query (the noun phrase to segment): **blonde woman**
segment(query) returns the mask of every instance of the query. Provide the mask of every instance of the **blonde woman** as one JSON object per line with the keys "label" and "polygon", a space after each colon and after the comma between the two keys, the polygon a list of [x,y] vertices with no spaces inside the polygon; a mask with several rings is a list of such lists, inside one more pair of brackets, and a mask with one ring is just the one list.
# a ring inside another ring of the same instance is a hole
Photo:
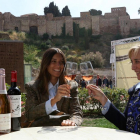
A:
{"label": "blonde woman", "polygon": [[[89,92],[95,99],[99,100],[103,107],[102,113],[105,117],[107,119],[119,128],[119,129],[124,130],[138,134],[140,134],[140,82],[138,83],[128,90],[129,98],[125,111],[122,113],[115,107],[105,95],[102,90],[98,87],[93,85],[88,85],[87,88]],[[140,46],[135,46],[130,49],[128,54],[132,64],[132,70],[136,73],[138,81],[139,79],[140,81]]]}

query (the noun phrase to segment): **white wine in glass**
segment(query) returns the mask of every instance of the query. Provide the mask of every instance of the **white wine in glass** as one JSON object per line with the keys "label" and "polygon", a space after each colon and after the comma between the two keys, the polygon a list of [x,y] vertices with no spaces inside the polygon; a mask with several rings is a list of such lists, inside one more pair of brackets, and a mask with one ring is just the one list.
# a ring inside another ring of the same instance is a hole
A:
{"label": "white wine in glass", "polygon": [[[68,85],[70,81],[75,79],[77,73],[78,67],[77,63],[68,61],[66,63],[66,72],[65,79],[66,79],[68,83]],[[66,96],[64,97],[70,98],[72,97],[68,97]]]}
{"label": "white wine in glass", "polygon": [[76,76],[78,68],[78,67],[77,63],[68,61],[66,63],[66,73],[65,77],[69,83],[70,80],[74,80]]}
{"label": "white wine in glass", "polygon": [[80,63],[80,72],[82,76],[83,79],[88,82],[89,85],[89,81],[93,78],[93,67],[90,61],[86,61],[88,62],[84,62]]}

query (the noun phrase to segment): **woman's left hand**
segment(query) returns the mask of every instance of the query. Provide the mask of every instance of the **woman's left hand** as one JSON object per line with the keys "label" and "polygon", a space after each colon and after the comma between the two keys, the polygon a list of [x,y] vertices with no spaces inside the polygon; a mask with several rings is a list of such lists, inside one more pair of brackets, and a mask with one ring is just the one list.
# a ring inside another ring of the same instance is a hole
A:
{"label": "woman's left hand", "polygon": [[75,126],[75,123],[73,121],[66,119],[68,120],[62,120],[64,121],[60,124],[63,126]]}

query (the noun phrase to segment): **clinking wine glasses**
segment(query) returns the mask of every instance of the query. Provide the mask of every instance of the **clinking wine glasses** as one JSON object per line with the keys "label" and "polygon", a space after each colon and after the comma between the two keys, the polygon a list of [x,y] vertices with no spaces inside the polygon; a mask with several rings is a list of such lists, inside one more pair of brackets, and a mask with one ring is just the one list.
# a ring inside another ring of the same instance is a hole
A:
{"label": "clinking wine glasses", "polygon": [[90,61],[86,61],[88,62],[84,62],[80,63],[80,72],[82,76],[82,80],[83,79],[88,82],[89,85],[89,81],[93,78],[93,67]]}
{"label": "clinking wine glasses", "polygon": [[[77,63],[68,61],[66,63],[66,73],[65,77],[68,83],[68,85],[70,81],[75,79],[77,73],[78,67]],[[70,98],[72,97],[68,97],[66,96],[64,97]]]}
{"label": "clinking wine glasses", "polygon": [[68,61],[66,63],[66,73],[65,78],[66,78],[68,82],[68,84],[70,80],[74,80],[76,76],[78,68],[78,67],[77,63]]}

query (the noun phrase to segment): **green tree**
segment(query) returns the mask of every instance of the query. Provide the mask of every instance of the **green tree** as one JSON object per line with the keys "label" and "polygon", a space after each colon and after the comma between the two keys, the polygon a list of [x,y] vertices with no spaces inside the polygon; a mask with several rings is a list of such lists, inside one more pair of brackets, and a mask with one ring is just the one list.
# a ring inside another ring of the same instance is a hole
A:
{"label": "green tree", "polygon": [[43,40],[48,40],[49,39],[49,35],[46,33],[44,33],[42,37]]}
{"label": "green tree", "polygon": [[79,41],[79,25],[74,22],[73,23],[73,34],[75,41],[75,43],[78,43]]}
{"label": "green tree", "polygon": [[37,60],[37,56],[38,52],[39,52],[41,51],[36,49],[38,48],[34,47],[36,46],[24,44],[24,60],[29,63],[30,61],[31,63]]}
{"label": "green tree", "polygon": [[65,24],[64,22],[62,29],[61,27],[62,31],[61,36],[64,37],[66,36],[65,25]]}
{"label": "green tree", "polygon": [[89,49],[89,43],[88,34],[88,30],[85,30],[85,38],[84,36],[85,44],[85,49]]}
{"label": "green tree", "polygon": [[103,66],[105,62],[105,60],[103,58],[101,53],[99,52],[94,53],[92,52],[88,52],[90,53],[86,53],[86,54],[81,56],[82,60],[81,58],[81,61],[91,61],[92,64],[94,68],[99,68],[103,67]]}
{"label": "green tree", "polygon": [[54,5],[54,2],[51,2],[49,5],[49,7],[45,7],[44,10],[44,14],[46,15],[47,13],[51,13],[55,16],[53,17],[60,17],[61,16],[61,12],[59,11],[58,6]]}
{"label": "green tree", "polygon": [[89,10],[90,14],[90,15],[94,16],[97,15],[102,15],[102,11],[94,9]]}
{"label": "green tree", "polygon": [[44,15],[46,15],[48,13],[49,7],[45,7],[44,10]]}
{"label": "green tree", "polygon": [[61,17],[62,15],[60,11],[59,10],[58,6],[55,5],[54,8],[54,14],[53,12],[54,17]]}
{"label": "green tree", "polygon": [[62,10],[62,16],[71,16],[70,11],[68,7],[69,6],[65,6]]}

